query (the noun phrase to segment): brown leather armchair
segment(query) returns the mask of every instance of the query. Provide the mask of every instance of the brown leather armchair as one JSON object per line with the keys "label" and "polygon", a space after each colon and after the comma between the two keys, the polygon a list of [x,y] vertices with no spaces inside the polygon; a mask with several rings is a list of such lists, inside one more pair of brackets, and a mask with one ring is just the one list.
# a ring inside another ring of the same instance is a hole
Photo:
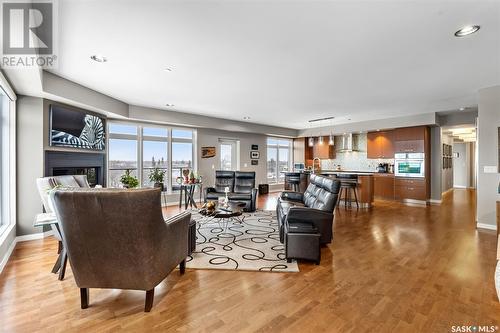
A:
{"label": "brown leather armchair", "polygon": [[55,212],[61,227],[62,237],[65,244],[76,283],[81,291],[81,309],[88,308],[89,288],[102,288],[146,290],[145,312],[149,312],[152,307],[155,287],[179,264],[181,275],[185,269],[185,260],[188,254],[188,227],[191,217],[191,213],[185,212],[165,221],[162,216],[160,189],[116,190],[105,189],[99,190],[70,189],[51,192]]}

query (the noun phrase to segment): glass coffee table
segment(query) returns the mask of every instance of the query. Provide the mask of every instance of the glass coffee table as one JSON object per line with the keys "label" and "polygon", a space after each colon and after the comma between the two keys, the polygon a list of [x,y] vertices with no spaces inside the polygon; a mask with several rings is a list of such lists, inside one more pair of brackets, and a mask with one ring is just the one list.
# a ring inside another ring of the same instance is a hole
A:
{"label": "glass coffee table", "polygon": [[219,223],[222,229],[226,230],[230,222],[236,221],[241,222],[239,217],[243,214],[243,210],[246,205],[244,202],[234,201],[230,201],[227,206],[222,206],[218,205],[213,211],[208,211],[207,209],[203,208],[199,210],[199,214],[203,217],[197,221],[200,225],[203,224],[207,224],[215,222]]}

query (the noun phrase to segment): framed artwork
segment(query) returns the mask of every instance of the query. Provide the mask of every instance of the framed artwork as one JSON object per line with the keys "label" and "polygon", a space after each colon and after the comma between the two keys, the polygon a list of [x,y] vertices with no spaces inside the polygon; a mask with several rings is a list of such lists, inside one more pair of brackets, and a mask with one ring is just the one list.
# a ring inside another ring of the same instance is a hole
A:
{"label": "framed artwork", "polygon": [[250,158],[253,159],[259,159],[260,157],[260,152],[256,151],[251,151],[250,154]]}
{"label": "framed artwork", "polygon": [[258,150],[258,145],[252,144],[251,146],[251,150]]}
{"label": "framed artwork", "polygon": [[258,165],[258,160],[251,160],[251,165]]}
{"label": "framed artwork", "polygon": [[201,157],[204,158],[208,158],[215,157],[216,155],[216,148],[214,147],[202,147],[201,150]]}

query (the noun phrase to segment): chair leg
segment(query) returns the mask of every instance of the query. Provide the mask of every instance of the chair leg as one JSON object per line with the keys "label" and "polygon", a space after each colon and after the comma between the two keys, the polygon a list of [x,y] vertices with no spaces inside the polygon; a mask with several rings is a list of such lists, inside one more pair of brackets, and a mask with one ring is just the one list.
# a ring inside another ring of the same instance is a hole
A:
{"label": "chair leg", "polygon": [[58,241],[58,249],[57,253],[60,254],[63,248],[63,246],[62,241]]}
{"label": "chair leg", "polygon": [[339,208],[342,198],[342,188],[340,188],[338,196],[337,205],[336,204],[337,208]]}
{"label": "chair leg", "polygon": [[81,304],[81,309],[85,309],[88,308],[89,304],[89,288],[80,288]]}
{"label": "chair leg", "polygon": [[65,276],[65,272],[67,264],[68,259],[67,252],[65,248],[63,248],[61,255],[62,255],[61,260],[61,265],[59,271],[59,275],[58,279],[62,281],[63,280]]}
{"label": "chair leg", "polygon": [[357,196],[357,192],[356,188],[352,189],[354,190],[354,195],[357,208],[358,209],[359,209],[359,205]]}
{"label": "chair leg", "polygon": [[52,272],[52,273],[57,274],[61,267],[62,259],[63,256],[62,253],[59,253],[58,257],[53,267]]}
{"label": "chair leg", "polygon": [[146,295],[144,312],[150,312],[152,308],[154,299],[154,287],[153,289],[146,291]]}
{"label": "chair leg", "polygon": [[184,274],[185,273],[185,269],[186,261],[184,258],[184,260],[180,262],[179,266],[180,272],[180,274]]}

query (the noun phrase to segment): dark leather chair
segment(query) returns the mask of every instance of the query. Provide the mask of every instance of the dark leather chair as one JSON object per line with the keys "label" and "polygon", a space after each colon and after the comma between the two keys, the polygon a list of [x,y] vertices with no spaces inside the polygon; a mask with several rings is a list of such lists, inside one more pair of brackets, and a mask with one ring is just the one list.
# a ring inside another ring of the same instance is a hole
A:
{"label": "dark leather chair", "polygon": [[312,226],[316,231],[320,233],[320,244],[331,243],[333,236],[334,209],[337,203],[339,191],[341,186],[340,181],[326,177],[311,174],[310,179],[310,183],[304,193],[288,191],[284,191],[278,199],[277,208],[276,207],[279,225],[280,241],[284,244],[286,228],[294,224],[302,229],[308,225]]}
{"label": "dark leather chair", "polygon": [[217,201],[219,197],[224,197],[225,195],[224,189],[228,186],[229,190],[228,197],[230,201],[237,201],[245,203],[245,207],[243,210],[248,212],[252,212],[256,210],[257,189],[255,187],[255,172],[235,171],[216,171],[216,175],[215,186],[205,188],[204,199],[206,203],[209,200]]}
{"label": "dark leather chair", "polygon": [[160,189],[147,189],[127,190],[111,189],[91,190],[77,189],[52,191],[50,196],[61,228],[63,242],[68,254],[76,284],[80,289],[82,309],[87,308],[89,299],[89,288],[129,289],[146,291],[145,311],[149,312],[153,306],[154,288],[179,264],[181,275],[185,269],[185,260],[188,254],[188,226],[192,215],[187,211],[164,221],[161,209]]}

